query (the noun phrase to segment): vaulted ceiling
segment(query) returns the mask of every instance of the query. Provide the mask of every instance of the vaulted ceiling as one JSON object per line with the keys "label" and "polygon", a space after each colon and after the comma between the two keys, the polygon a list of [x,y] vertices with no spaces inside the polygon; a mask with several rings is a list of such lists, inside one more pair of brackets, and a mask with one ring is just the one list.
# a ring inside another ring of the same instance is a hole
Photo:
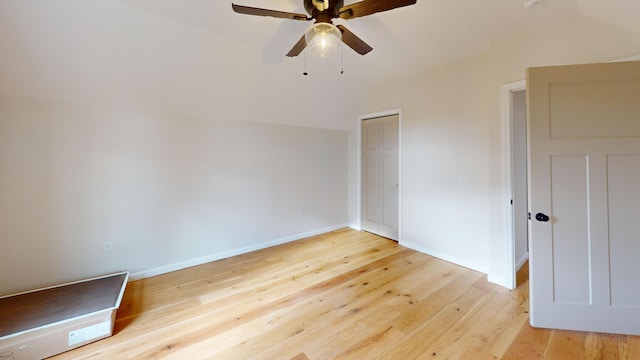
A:
{"label": "vaulted ceiling", "polygon": [[[495,41],[548,27],[552,27],[578,17],[587,17],[624,27],[640,34],[640,3],[636,0],[547,0],[525,12],[521,0],[418,0],[416,5],[347,21],[337,19],[375,49],[364,57],[344,48],[344,74],[340,76],[340,56],[325,63],[308,57],[306,66],[310,76],[303,76],[304,57],[288,58],[284,56],[310,23],[236,14],[231,10],[231,0],[0,0],[0,96],[34,98],[178,113],[217,118],[266,121],[345,129],[343,115],[354,111],[353,100],[368,87],[421,72],[428,68],[486,51]],[[303,0],[233,0],[243,5],[304,13]]]}

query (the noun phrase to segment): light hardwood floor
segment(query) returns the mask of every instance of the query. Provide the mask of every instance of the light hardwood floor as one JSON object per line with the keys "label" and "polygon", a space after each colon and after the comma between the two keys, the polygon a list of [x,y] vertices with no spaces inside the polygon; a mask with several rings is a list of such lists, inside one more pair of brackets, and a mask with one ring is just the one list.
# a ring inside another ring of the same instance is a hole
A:
{"label": "light hardwood floor", "polygon": [[485,275],[402,247],[395,242],[364,232],[344,229],[303,240],[147,279],[130,282],[117,317],[114,336],[57,356],[53,359],[283,359],[287,360],[344,359],[593,359],[640,359],[640,337],[535,329],[528,325],[528,285],[526,272],[519,273],[519,286],[513,292],[487,282]]}

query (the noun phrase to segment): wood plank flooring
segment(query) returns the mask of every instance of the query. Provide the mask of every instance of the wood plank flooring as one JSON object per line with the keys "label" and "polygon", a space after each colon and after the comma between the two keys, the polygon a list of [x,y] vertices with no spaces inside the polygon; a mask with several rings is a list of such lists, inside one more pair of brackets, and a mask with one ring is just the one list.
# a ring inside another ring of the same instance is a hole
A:
{"label": "wood plank flooring", "polygon": [[290,360],[359,359],[640,359],[640,337],[535,329],[528,325],[528,286],[526,270],[519,274],[519,287],[513,291],[488,283],[485,275],[402,247],[395,242],[364,232],[344,229],[303,240],[155,277],[132,282],[128,286],[117,318],[114,336],[57,356],[51,359],[279,359]]}

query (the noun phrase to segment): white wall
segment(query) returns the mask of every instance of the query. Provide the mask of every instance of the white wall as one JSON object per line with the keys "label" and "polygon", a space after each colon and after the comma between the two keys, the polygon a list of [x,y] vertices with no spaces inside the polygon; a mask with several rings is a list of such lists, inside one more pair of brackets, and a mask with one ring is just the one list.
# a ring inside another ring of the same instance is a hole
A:
{"label": "white wall", "polygon": [[[524,79],[526,67],[604,61],[640,53],[640,34],[591,19],[570,19],[560,28],[542,29],[538,32],[502,40],[483,53],[429,70],[412,78],[398,80],[373,89],[361,103],[360,112],[367,113],[399,107],[403,109],[402,180],[402,236],[401,243],[471,268],[488,273],[491,280],[503,284],[507,264],[505,252],[503,190],[503,152],[500,88],[502,84]],[[350,145],[350,163],[354,162],[357,149]],[[350,212],[350,222],[355,224],[355,214]],[[461,176],[469,176],[469,182],[461,182]],[[353,193],[349,201],[355,201]]]}
{"label": "white wall", "polygon": [[[403,111],[402,174],[402,235],[401,244],[405,245],[472,268],[487,272],[488,247],[482,236],[489,233],[489,194],[483,190],[489,187],[489,159],[487,151],[481,151],[486,145],[483,140],[489,136],[489,126],[481,116],[485,111],[487,94],[481,88],[487,80],[481,69],[486,65],[473,59],[461,66],[456,64],[441,67],[436,71],[411,79],[392,84],[371,94],[369,112],[390,108],[402,107]],[[460,179],[466,176],[470,177],[467,183]]]}
{"label": "white wall", "polygon": [[[0,237],[2,244],[0,267],[0,295],[122,269],[130,270],[138,276],[151,275],[241,252],[295,239],[302,236],[343,226],[347,223],[347,132],[282,125],[200,118],[6,98],[0,100]],[[104,242],[113,243],[113,253],[104,255]]]}

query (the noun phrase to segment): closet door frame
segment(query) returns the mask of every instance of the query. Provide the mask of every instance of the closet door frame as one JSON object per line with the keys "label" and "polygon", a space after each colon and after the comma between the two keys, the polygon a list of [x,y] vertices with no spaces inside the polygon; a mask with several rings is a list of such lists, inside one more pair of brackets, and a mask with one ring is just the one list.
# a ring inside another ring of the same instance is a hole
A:
{"label": "closet door frame", "polygon": [[356,223],[351,226],[355,229],[362,230],[362,182],[363,178],[362,169],[362,161],[363,157],[362,148],[362,125],[364,121],[371,119],[395,115],[398,115],[398,218],[397,222],[398,226],[398,237],[397,241],[400,242],[402,238],[402,139],[403,117],[401,108],[395,108],[366,114],[362,114],[357,117],[356,132],[357,139],[356,150],[356,172],[357,176],[356,183],[356,212],[355,217]]}

